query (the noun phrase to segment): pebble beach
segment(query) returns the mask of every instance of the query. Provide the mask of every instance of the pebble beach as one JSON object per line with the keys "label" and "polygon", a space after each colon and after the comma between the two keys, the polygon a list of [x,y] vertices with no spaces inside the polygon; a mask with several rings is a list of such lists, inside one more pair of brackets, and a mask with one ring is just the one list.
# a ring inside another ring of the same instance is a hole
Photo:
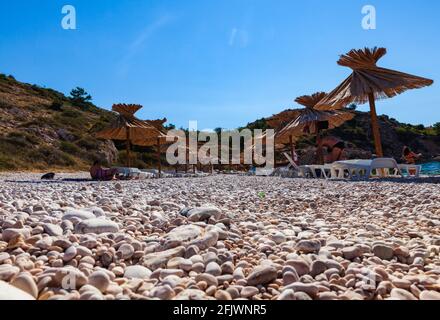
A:
{"label": "pebble beach", "polygon": [[[249,299],[254,300],[440,300],[440,179],[349,182],[232,175],[216,175],[198,178],[176,178],[103,182],[71,181],[39,181],[40,174],[0,174],[0,299],[77,300],[126,300],[130,299],[223,300]],[[87,172],[56,175],[66,178],[87,178]]]}

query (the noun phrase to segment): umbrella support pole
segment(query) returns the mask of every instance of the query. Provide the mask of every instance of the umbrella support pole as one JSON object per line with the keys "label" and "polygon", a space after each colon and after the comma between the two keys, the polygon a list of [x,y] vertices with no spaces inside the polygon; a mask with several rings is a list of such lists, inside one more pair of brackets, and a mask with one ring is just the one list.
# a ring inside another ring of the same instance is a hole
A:
{"label": "umbrella support pole", "polygon": [[375,100],[374,94],[370,93],[369,96],[370,111],[372,124],[372,128],[374,139],[376,154],[377,157],[383,157],[383,152],[380,134],[380,132],[377,115],[376,111]]}
{"label": "umbrella support pole", "polygon": [[126,163],[127,167],[129,168],[131,167],[131,163],[130,158],[131,158],[130,149],[131,148],[130,143],[130,128],[128,127],[126,127],[126,139],[127,137],[126,144],[126,158],[127,156]]}
{"label": "umbrella support pole", "polygon": [[317,136],[317,162],[319,165],[323,165],[324,164],[324,160],[322,146],[322,140],[321,133],[322,132],[318,131]]}
{"label": "umbrella support pole", "polygon": [[158,169],[158,175],[159,173],[158,177],[162,176],[161,175],[161,158],[160,160],[161,149],[160,138],[158,138],[157,141],[157,153]]}
{"label": "umbrella support pole", "polygon": [[291,156],[292,159],[295,163],[295,147],[293,141],[292,135],[289,136],[289,137]]}

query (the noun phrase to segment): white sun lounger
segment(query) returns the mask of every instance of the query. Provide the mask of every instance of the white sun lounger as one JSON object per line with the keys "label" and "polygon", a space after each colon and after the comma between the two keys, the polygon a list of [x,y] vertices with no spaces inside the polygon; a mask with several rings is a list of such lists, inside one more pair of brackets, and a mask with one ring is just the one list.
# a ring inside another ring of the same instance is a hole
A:
{"label": "white sun lounger", "polygon": [[122,175],[125,177],[129,178],[133,178],[140,177],[140,176],[142,172],[137,168],[120,167],[116,167],[117,173],[118,175]]}
{"label": "white sun lounger", "polygon": [[[399,164],[398,166],[401,172],[406,172],[407,175],[405,176],[410,177],[419,178],[422,168],[422,166],[418,165],[403,164]],[[414,175],[413,173],[414,171]]]}
{"label": "white sun lounger", "polygon": [[391,158],[378,158],[371,160],[354,160],[340,161],[336,162],[331,165],[331,178],[334,179],[369,179],[373,177],[391,177],[403,177],[400,169],[395,159]]}
{"label": "white sun lounger", "polygon": [[[284,155],[287,159],[289,162],[289,166],[291,166],[296,170],[298,171],[299,175],[299,176],[304,177],[323,178],[327,178],[326,179],[330,178],[331,166],[332,165],[308,165],[298,166],[293,160],[289,154],[285,152]],[[320,172],[320,176],[318,176],[318,172]]]}

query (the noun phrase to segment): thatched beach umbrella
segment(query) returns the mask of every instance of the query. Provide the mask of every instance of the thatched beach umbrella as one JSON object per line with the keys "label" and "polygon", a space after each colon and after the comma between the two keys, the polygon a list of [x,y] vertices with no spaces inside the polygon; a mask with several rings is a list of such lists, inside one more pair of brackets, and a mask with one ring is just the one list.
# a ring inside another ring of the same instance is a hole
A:
{"label": "thatched beach umbrella", "polygon": [[322,110],[329,110],[340,109],[351,103],[363,104],[369,101],[372,124],[372,128],[377,156],[382,157],[383,153],[376,111],[375,100],[393,97],[410,89],[416,89],[431,85],[433,80],[428,79],[396,71],[379,67],[376,64],[379,59],[384,56],[387,52],[385,48],[376,48],[372,49],[366,48],[362,50],[351,50],[347,55],[342,55],[338,62],[339,65],[351,68],[353,72],[345,81],[323,99],[316,108]]}
{"label": "thatched beach umbrella", "polygon": [[276,130],[283,128],[286,125],[298,117],[300,113],[300,109],[289,109],[284,111],[265,119],[267,124],[272,128]]}
{"label": "thatched beach umbrella", "polygon": [[294,101],[306,107],[300,111],[300,113],[298,117],[292,121],[277,133],[276,140],[282,142],[288,139],[292,146],[294,139],[306,134],[314,134],[317,136],[318,148],[318,162],[323,162],[322,155],[320,134],[322,129],[333,129],[340,126],[347,121],[353,119],[355,115],[349,112],[337,110],[327,111],[316,110],[315,107],[327,94],[323,92],[319,92],[312,95],[301,96]]}
{"label": "thatched beach umbrella", "polygon": [[[133,115],[143,107],[139,105],[129,104],[114,104],[112,110],[118,113],[118,117],[111,123],[109,127],[97,133],[96,132],[96,137],[101,139],[118,140],[126,141],[127,159],[127,167],[130,167],[131,163],[130,158],[130,154],[131,144],[141,146],[150,146],[157,145],[160,154],[160,148],[161,140],[165,139],[165,134],[158,129],[158,128],[148,121],[140,120]],[[159,172],[160,170],[160,160],[159,162]]]}

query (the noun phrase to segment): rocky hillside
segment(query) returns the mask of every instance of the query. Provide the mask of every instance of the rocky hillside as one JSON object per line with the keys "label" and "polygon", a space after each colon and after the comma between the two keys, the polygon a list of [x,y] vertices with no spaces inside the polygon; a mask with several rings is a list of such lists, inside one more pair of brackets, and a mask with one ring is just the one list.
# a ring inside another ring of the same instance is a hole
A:
{"label": "rocky hillside", "polygon": [[112,142],[98,140],[92,137],[92,133],[102,127],[111,120],[113,114],[105,110],[98,108],[89,102],[76,101],[66,97],[61,93],[34,85],[25,84],[17,81],[11,76],[0,75],[0,170],[33,170],[44,171],[50,169],[68,169],[75,170],[88,168],[92,161],[99,158],[111,162],[117,157],[117,150]]}

